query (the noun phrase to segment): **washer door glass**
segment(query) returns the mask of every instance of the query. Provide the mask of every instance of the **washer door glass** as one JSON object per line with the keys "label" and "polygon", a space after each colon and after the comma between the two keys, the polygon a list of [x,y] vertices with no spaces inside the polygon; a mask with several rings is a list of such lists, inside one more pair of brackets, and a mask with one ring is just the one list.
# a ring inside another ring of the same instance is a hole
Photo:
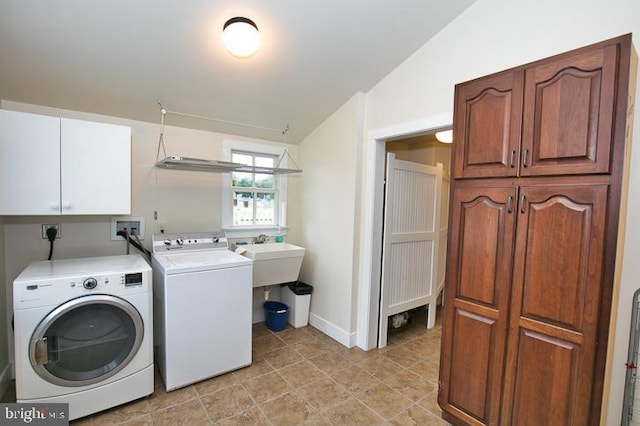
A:
{"label": "washer door glass", "polygon": [[127,365],[133,358],[141,345],[144,331],[142,318],[136,308],[128,302],[115,296],[103,295],[92,295],[73,299],[61,305],[44,318],[35,331],[30,344],[30,361],[36,372],[47,381],[64,386],[81,386],[96,383],[111,377]]}

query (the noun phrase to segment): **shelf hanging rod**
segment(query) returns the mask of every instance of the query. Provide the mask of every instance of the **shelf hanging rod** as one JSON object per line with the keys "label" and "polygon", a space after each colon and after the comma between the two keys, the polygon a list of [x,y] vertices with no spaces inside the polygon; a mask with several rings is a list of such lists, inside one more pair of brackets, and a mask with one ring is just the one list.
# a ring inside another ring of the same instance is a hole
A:
{"label": "shelf hanging rod", "polygon": [[158,104],[164,117],[166,114],[196,119],[215,122],[257,129],[269,131],[279,133],[286,135],[289,129],[288,123],[284,129],[277,129],[255,125],[226,120],[219,119],[211,117],[204,116],[167,110],[158,102]]}

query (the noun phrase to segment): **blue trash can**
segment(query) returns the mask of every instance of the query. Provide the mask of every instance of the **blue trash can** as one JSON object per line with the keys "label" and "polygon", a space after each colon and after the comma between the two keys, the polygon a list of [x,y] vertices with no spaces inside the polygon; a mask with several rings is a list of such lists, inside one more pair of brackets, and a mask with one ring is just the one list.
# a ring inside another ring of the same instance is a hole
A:
{"label": "blue trash can", "polygon": [[289,310],[287,305],[283,303],[275,301],[264,301],[265,320],[267,328],[272,331],[276,332],[284,330],[286,326],[288,320]]}

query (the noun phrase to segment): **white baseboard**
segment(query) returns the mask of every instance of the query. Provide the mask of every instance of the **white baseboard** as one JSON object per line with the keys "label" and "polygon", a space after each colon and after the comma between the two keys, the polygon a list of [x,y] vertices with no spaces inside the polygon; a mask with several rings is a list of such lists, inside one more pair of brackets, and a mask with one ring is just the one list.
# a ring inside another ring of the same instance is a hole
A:
{"label": "white baseboard", "polygon": [[[309,324],[348,348],[354,347],[356,345],[357,333],[349,333],[339,327],[315,314],[311,313],[309,315]],[[262,293],[254,292],[254,306],[252,312],[252,324],[260,323],[265,321],[265,314],[262,305],[264,298],[261,297]],[[272,300],[280,300],[279,297]]]}
{"label": "white baseboard", "polygon": [[328,321],[310,312],[309,319],[309,324],[348,348],[355,347],[357,334],[355,333],[350,333],[345,331]]}

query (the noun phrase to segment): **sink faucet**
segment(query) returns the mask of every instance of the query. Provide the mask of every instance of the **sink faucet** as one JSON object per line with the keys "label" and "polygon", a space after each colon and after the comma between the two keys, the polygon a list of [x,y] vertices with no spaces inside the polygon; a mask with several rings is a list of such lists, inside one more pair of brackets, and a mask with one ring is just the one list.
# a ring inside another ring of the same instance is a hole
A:
{"label": "sink faucet", "polygon": [[255,240],[255,244],[261,244],[266,243],[266,238],[267,238],[265,234],[260,234]]}

